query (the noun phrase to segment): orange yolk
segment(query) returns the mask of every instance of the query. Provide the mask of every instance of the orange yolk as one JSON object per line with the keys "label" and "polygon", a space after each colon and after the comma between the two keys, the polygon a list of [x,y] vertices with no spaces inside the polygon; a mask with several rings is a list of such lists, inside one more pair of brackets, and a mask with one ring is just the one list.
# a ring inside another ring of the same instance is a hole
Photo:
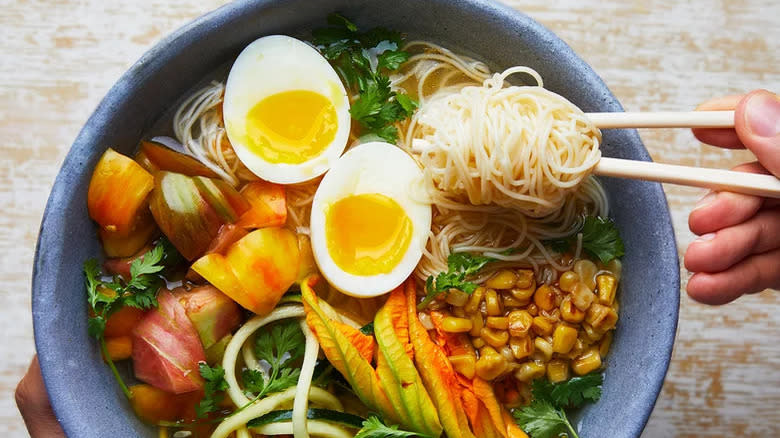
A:
{"label": "orange yolk", "polygon": [[323,95],[307,90],[294,90],[282,92],[268,96],[255,105],[246,115],[247,131],[247,145],[259,156],[269,163],[300,164],[321,154],[334,139],[338,128],[338,117],[333,103]]}
{"label": "orange yolk", "polygon": [[337,201],[329,206],[325,213],[325,229],[329,254],[340,268],[353,275],[367,276],[390,273],[402,259],[411,242],[413,229],[412,222],[398,203],[394,200],[382,194],[362,194],[348,196]]}

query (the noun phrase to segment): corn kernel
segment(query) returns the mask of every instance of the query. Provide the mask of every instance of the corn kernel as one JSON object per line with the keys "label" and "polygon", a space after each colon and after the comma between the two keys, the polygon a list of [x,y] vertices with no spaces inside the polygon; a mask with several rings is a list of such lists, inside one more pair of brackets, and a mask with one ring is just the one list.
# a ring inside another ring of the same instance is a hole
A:
{"label": "corn kernel", "polygon": [[480,286],[476,288],[469,298],[469,299],[464,307],[464,311],[469,314],[476,312],[479,308],[485,294],[486,290],[485,288]]}
{"label": "corn kernel", "polygon": [[507,318],[508,322],[508,329],[511,336],[525,336],[531,327],[533,322],[533,317],[527,311],[521,310],[517,310],[510,312]]}
{"label": "corn kernel", "polygon": [[485,297],[486,309],[487,314],[491,316],[498,316],[502,314],[503,310],[499,299],[497,293],[494,289],[487,289],[485,293]]}
{"label": "corn kernel", "polygon": [[595,342],[600,340],[603,336],[603,332],[598,331],[593,328],[589,323],[585,322],[581,325],[585,334],[585,338],[591,342]]}
{"label": "corn kernel", "polygon": [[576,307],[571,300],[571,296],[567,295],[563,299],[559,307],[561,319],[567,322],[572,323],[579,323],[583,321],[585,316],[585,312]]}
{"label": "corn kernel", "polygon": [[579,375],[583,375],[591,372],[597,369],[601,366],[601,357],[598,348],[590,348],[572,362],[572,370]]}
{"label": "corn kernel", "polygon": [[489,346],[485,346],[480,351],[480,358],[477,360],[475,368],[476,375],[485,380],[492,380],[502,374],[505,370],[507,366],[507,362],[496,350]]}
{"label": "corn kernel", "polygon": [[538,314],[538,309],[536,305],[532,303],[526,307],[526,311],[533,316],[537,316]]}
{"label": "corn kernel", "polygon": [[513,356],[517,359],[522,359],[531,355],[534,351],[534,343],[529,335],[522,337],[511,337],[509,344],[512,350]]}
{"label": "corn kernel", "polygon": [[472,327],[472,322],[470,319],[455,317],[448,316],[443,318],[441,323],[442,329],[447,332],[456,333],[463,333],[471,331]]}
{"label": "corn kernel", "polygon": [[593,304],[588,310],[586,314],[585,321],[593,327],[593,329],[602,333],[614,328],[617,322],[618,316],[613,308],[599,304]]}
{"label": "corn kernel", "polygon": [[517,274],[516,287],[522,289],[529,289],[527,288],[535,289],[535,283],[536,283],[534,270],[529,269],[521,269],[517,270]]}
{"label": "corn kernel", "polygon": [[533,317],[532,328],[536,334],[543,336],[552,334],[553,330],[553,325],[546,317],[540,316]]}
{"label": "corn kernel", "polygon": [[457,307],[461,307],[465,305],[468,301],[470,297],[468,293],[455,289],[450,289],[446,296],[445,300],[447,303]]}
{"label": "corn kernel", "polygon": [[588,309],[595,299],[595,296],[591,289],[584,283],[581,282],[576,285],[571,293],[572,301],[576,307],[583,311]]}
{"label": "corn kernel", "polygon": [[499,353],[506,359],[508,363],[513,364],[514,364],[514,356],[511,347],[508,345],[504,345],[506,346],[501,347]]}
{"label": "corn kernel", "polygon": [[448,358],[454,369],[465,377],[471,380],[474,376],[476,371],[476,366],[477,360],[475,355],[471,354],[462,354],[458,355],[450,356]]}
{"label": "corn kernel", "polygon": [[612,341],[613,336],[612,332],[607,332],[604,336],[599,345],[599,352],[601,357],[605,357],[609,351]]}
{"label": "corn kernel", "polygon": [[516,308],[525,306],[528,302],[527,300],[523,302],[515,298],[510,294],[502,295],[503,304],[505,309],[508,308]]}
{"label": "corn kernel", "polygon": [[470,317],[472,324],[472,328],[470,332],[470,336],[479,336],[480,332],[484,325],[484,322],[482,314],[478,312],[474,312]]}
{"label": "corn kernel", "polygon": [[508,289],[512,288],[515,284],[517,280],[517,276],[514,271],[508,270],[499,271],[489,279],[486,281],[485,285],[487,288],[500,289]]}
{"label": "corn kernel", "polygon": [[484,347],[486,345],[484,340],[483,339],[479,337],[474,337],[476,338],[472,338],[472,344],[474,348],[480,349]]}
{"label": "corn kernel", "polygon": [[550,360],[554,351],[553,350],[553,345],[542,337],[537,337],[534,341],[535,351],[546,361]]}
{"label": "corn kernel", "polygon": [[586,284],[592,291],[596,286],[595,275],[598,271],[598,267],[594,263],[589,260],[584,259],[576,262],[573,268],[574,272],[576,272],[580,278],[580,280]]}
{"label": "corn kernel", "polygon": [[552,344],[553,352],[565,354],[569,352],[577,341],[577,329],[561,324],[559,324],[554,331]]}
{"label": "corn kernel", "polygon": [[565,271],[561,276],[559,280],[559,286],[562,290],[567,292],[571,292],[576,284],[580,281],[578,274],[572,271]]}
{"label": "corn kernel", "polygon": [[536,289],[533,287],[523,289],[519,288],[514,288],[510,289],[510,293],[512,297],[518,301],[521,305],[525,305],[529,303],[533,297]]}
{"label": "corn kernel", "polygon": [[501,330],[507,330],[509,326],[509,317],[497,317],[491,316],[487,318],[486,325],[491,328]]}
{"label": "corn kernel", "polygon": [[567,362],[559,359],[551,360],[547,365],[547,374],[548,380],[553,383],[557,383],[562,382],[568,380],[569,376],[569,366]]}
{"label": "corn kernel", "polygon": [[516,379],[522,382],[529,382],[540,377],[544,376],[546,369],[545,365],[536,362],[528,361],[530,362],[525,362],[519,366],[519,368],[515,371],[514,375]]}
{"label": "corn kernel", "polygon": [[480,336],[487,344],[495,348],[500,348],[507,344],[509,339],[509,335],[508,331],[496,330],[486,327],[481,330]]}
{"label": "corn kernel", "polygon": [[546,285],[542,285],[535,291],[534,298],[534,302],[539,309],[544,310],[550,310],[554,307],[555,295],[554,291],[550,286]]}
{"label": "corn kernel", "polygon": [[574,359],[581,355],[585,350],[587,346],[579,337],[575,342],[572,348],[569,352],[565,354],[561,354],[562,357],[569,359]]}
{"label": "corn kernel", "polygon": [[616,279],[613,275],[603,274],[597,276],[598,293],[599,303],[603,305],[612,305],[615,297],[617,283]]}

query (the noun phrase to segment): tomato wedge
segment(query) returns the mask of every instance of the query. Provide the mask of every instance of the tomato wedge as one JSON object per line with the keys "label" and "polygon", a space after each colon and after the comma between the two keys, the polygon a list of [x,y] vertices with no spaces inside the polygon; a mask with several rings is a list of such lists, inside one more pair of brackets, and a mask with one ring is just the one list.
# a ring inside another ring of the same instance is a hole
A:
{"label": "tomato wedge", "polygon": [[120,154],[110,148],[102,155],[94,170],[89,184],[87,200],[89,216],[94,220],[107,232],[115,233],[115,236],[124,236],[133,231],[136,220],[147,203],[147,196],[154,186],[154,179],[151,174],[144,169],[132,159]]}
{"label": "tomato wedge", "polygon": [[241,193],[251,206],[250,209],[243,214],[236,225],[246,228],[261,228],[266,227],[281,226],[285,224],[287,217],[286,195],[284,186],[264,181],[255,181],[247,184],[242,188]]}
{"label": "tomato wedge", "polygon": [[150,200],[150,208],[155,220],[162,231],[182,255],[188,260],[193,260],[206,253],[212,242],[218,235],[223,225],[235,222],[250,206],[237,191],[223,181],[200,176],[192,177],[174,172],[159,171],[154,178],[154,188]]}
{"label": "tomato wedge", "polygon": [[298,242],[294,233],[286,228],[261,228],[250,233],[230,246],[225,253],[210,253],[200,258],[192,265],[192,269],[220,290],[245,308],[261,315],[269,313],[276,305],[281,297],[297,279],[299,264]]}
{"label": "tomato wedge", "polygon": [[140,142],[139,151],[135,156],[135,160],[150,172],[154,173],[158,171],[169,171],[179,173],[190,176],[202,176],[212,178],[220,178],[217,174],[206,166],[193,157],[187,155],[176,151],[156,142],[144,140]]}

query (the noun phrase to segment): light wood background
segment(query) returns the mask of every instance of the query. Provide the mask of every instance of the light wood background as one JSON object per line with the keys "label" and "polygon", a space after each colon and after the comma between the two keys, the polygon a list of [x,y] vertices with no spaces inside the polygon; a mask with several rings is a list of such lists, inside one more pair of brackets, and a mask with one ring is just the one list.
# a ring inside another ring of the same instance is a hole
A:
{"label": "light wood background", "polygon": [[[73,0],[0,0],[0,207],[0,332],[3,338],[0,371],[0,436],[27,436],[13,401],[13,390],[33,353],[29,289],[35,241],[47,196],[61,162],[82,124],[121,73],[163,36],[197,16],[223,4],[225,0]],[[709,97],[760,88],[780,91],[780,3],[776,0],[512,0],[507,2],[548,26],[570,44],[602,77],[629,111],[687,110]],[[774,436],[780,427],[780,300],[776,292],[767,291],[718,309],[695,304],[683,293],[677,342],[667,381],[643,437],[704,436]],[[726,168],[751,158],[748,153],[713,149],[699,144],[686,130],[657,130],[641,132],[646,145],[656,161]],[[666,188],[681,252],[694,237],[687,228],[687,214],[703,191],[670,186]],[[682,268],[683,284],[690,275]]]}

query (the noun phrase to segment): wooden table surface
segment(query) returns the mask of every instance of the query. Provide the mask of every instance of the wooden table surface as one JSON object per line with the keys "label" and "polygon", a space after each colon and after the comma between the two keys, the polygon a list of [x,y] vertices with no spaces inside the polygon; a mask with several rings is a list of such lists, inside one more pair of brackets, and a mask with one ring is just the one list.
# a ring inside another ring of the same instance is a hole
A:
{"label": "wooden table surface", "polygon": [[[82,124],[119,75],[155,42],[189,20],[223,4],[224,0],[48,0],[3,0],[0,15],[0,200],[4,213],[0,218],[0,330],[3,336],[0,372],[0,436],[27,436],[12,399],[13,389],[24,371],[33,352],[29,289],[34,248],[42,212],[57,170]],[[512,0],[507,3],[537,19],[563,38],[599,73],[629,111],[685,110],[710,97],[759,88],[780,91],[780,3],[776,0]],[[743,298],[728,306],[716,308],[696,304],[686,297],[683,287],[679,327],[674,356],[664,388],[643,437],[699,436],[773,436],[780,428],[780,297],[771,291]],[[743,151],[723,151],[700,145],[687,130],[642,131],[644,142],[656,161],[725,168],[752,158]],[[687,228],[687,213],[704,191],[666,186],[680,252],[695,238]],[[690,275],[682,268],[683,284]]]}

